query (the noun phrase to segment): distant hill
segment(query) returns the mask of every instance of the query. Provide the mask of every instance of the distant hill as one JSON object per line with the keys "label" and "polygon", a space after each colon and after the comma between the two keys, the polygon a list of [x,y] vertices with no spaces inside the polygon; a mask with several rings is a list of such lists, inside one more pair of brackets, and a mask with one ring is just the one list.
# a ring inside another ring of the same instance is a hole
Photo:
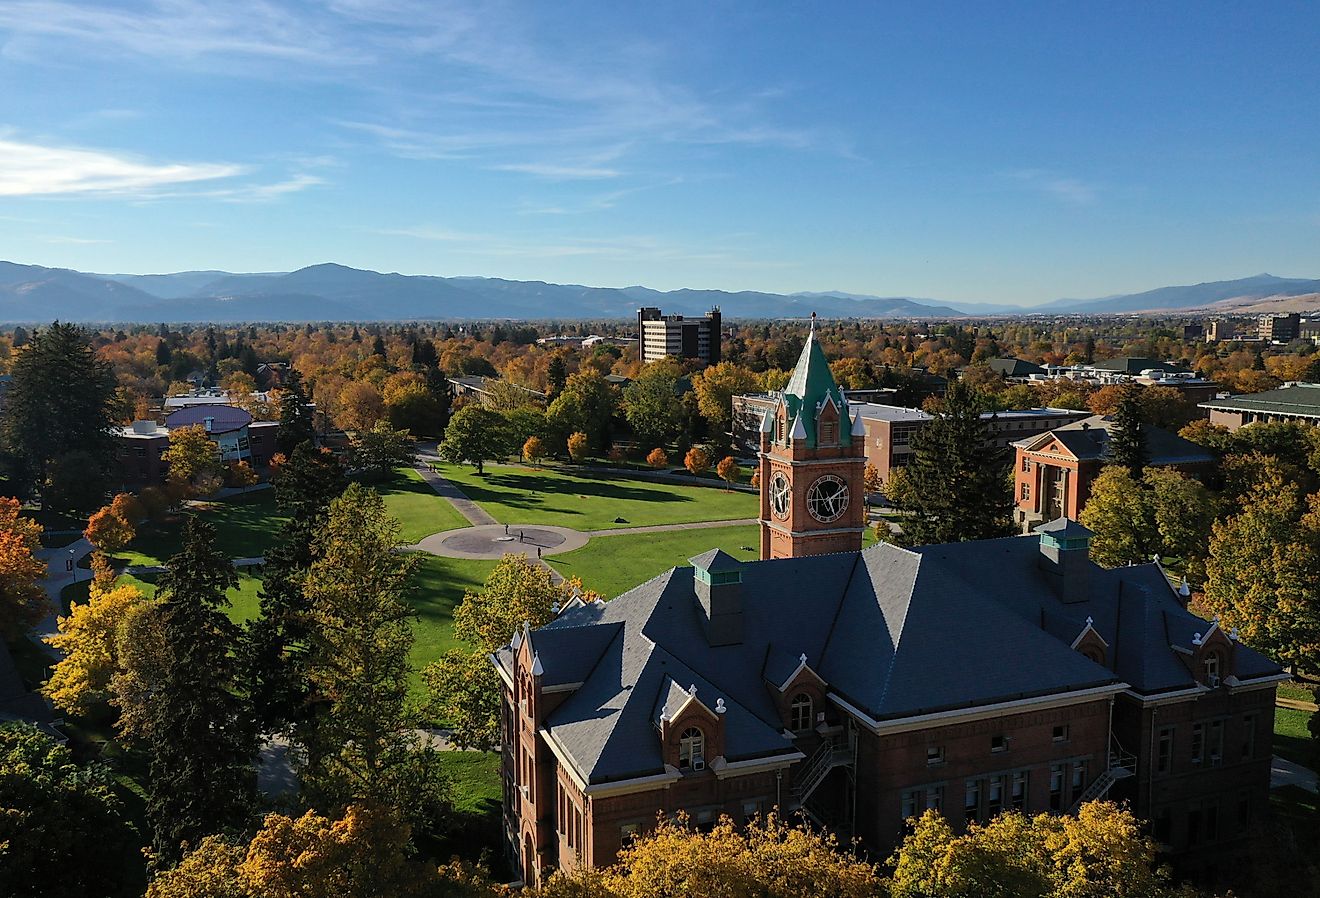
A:
{"label": "distant hill", "polygon": [[1219,311],[1289,308],[1291,302],[1314,308],[1313,294],[1320,294],[1320,280],[1275,277],[1267,274],[1237,280],[1161,288],[1141,293],[1090,299],[1061,299],[1035,308],[988,303],[947,303],[932,299],[880,296],[831,291],[784,294],[693,289],[659,291],[642,286],[612,288],[476,277],[447,277],[374,272],[331,263],[314,265],[291,272],[241,273],[207,270],[160,274],[95,274],[0,261],[0,322],[45,322],[56,318],[83,322],[282,321],[448,319],[631,319],[640,305],[658,306],[666,312],[698,316],[718,305],[726,318],[807,318],[814,312],[825,318],[921,320],[1024,314],[1125,314],[1189,309]]}

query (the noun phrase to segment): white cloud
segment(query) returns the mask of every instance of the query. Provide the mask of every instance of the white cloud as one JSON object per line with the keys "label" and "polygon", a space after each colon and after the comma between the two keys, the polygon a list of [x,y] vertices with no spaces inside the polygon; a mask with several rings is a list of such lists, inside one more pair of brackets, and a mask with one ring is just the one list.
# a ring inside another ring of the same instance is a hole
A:
{"label": "white cloud", "polygon": [[0,137],[0,196],[30,196],[80,194],[129,194],[146,193],[164,187],[235,177],[246,172],[245,166],[223,163],[165,163],[145,161],[103,150],[39,145]]}
{"label": "white cloud", "polygon": [[618,169],[593,166],[562,165],[546,163],[511,163],[489,166],[493,170],[528,174],[552,180],[582,180],[618,178],[621,173]]}
{"label": "white cloud", "polygon": [[1038,169],[1025,169],[1007,172],[1007,176],[1066,205],[1081,206],[1093,204],[1099,198],[1100,188],[1096,185],[1076,178]]}

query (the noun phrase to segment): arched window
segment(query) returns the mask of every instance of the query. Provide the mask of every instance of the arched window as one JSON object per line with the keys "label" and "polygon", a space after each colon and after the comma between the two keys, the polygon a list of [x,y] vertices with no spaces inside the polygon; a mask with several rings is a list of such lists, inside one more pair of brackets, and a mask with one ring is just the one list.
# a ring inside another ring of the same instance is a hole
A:
{"label": "arched window", "polygon": [[1211,685],[1217,685],[1219,681],[1221,670],[1220,657],[1218,653],[1214,652],[1209,652],[1204,659],[1204,665],[1206,677],[1206,682]]}
{"label": "arched window", "polygon": [[694,761],[701,761],[704,765],[704,736],[701,730],[695,727],[689,727],[682,732],[679,742],[679,769],[687,769],[694,766]]}
{"label": "arched window", "polygon": [[790,730],[795,733],[803,733],[809,731],[812,726],[813,703],[811,697],[804,693],[798,693],[793,697],[790,707]]}

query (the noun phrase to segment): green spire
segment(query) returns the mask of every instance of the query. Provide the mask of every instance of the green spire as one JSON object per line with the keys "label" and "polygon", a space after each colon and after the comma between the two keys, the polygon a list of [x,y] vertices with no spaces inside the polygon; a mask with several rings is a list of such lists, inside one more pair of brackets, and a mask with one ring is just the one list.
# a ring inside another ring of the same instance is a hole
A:
{"label": "green spire", "polygon": [[806,432],[807,446],[813,448],[817,445],[817,409],[828,399],[834,403],[840,415],[840,433],[850,434],[851,422],[848,418],[846,401],[830,370],[828,362],[817,338],[815,328],[815,316],[813,315],[810,333],[783,395],[790,427],[799,413]]}

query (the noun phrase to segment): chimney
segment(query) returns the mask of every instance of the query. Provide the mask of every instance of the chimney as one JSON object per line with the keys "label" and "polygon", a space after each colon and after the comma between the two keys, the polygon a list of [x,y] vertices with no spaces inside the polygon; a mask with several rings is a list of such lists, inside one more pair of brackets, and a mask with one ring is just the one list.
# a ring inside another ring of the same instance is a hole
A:
{"label": "chimney", "polygon": [[704,632],[711,647],[741,644],[743,638],[742,581],[741,563],[721,550],[715,549],[689,559],[694,568],[694,590]]}
{"label": "chimney", "polygon": [[1052,587],[1060,600],[1065,603],[1085,601],[1089,596],[1089,581],[1091,566],[1089,559],[1089,542],[1094,533],[1080,524],[1065,517],[1037,526],[1034,531],[1040,534],[1040,568],[1049,576]]}

